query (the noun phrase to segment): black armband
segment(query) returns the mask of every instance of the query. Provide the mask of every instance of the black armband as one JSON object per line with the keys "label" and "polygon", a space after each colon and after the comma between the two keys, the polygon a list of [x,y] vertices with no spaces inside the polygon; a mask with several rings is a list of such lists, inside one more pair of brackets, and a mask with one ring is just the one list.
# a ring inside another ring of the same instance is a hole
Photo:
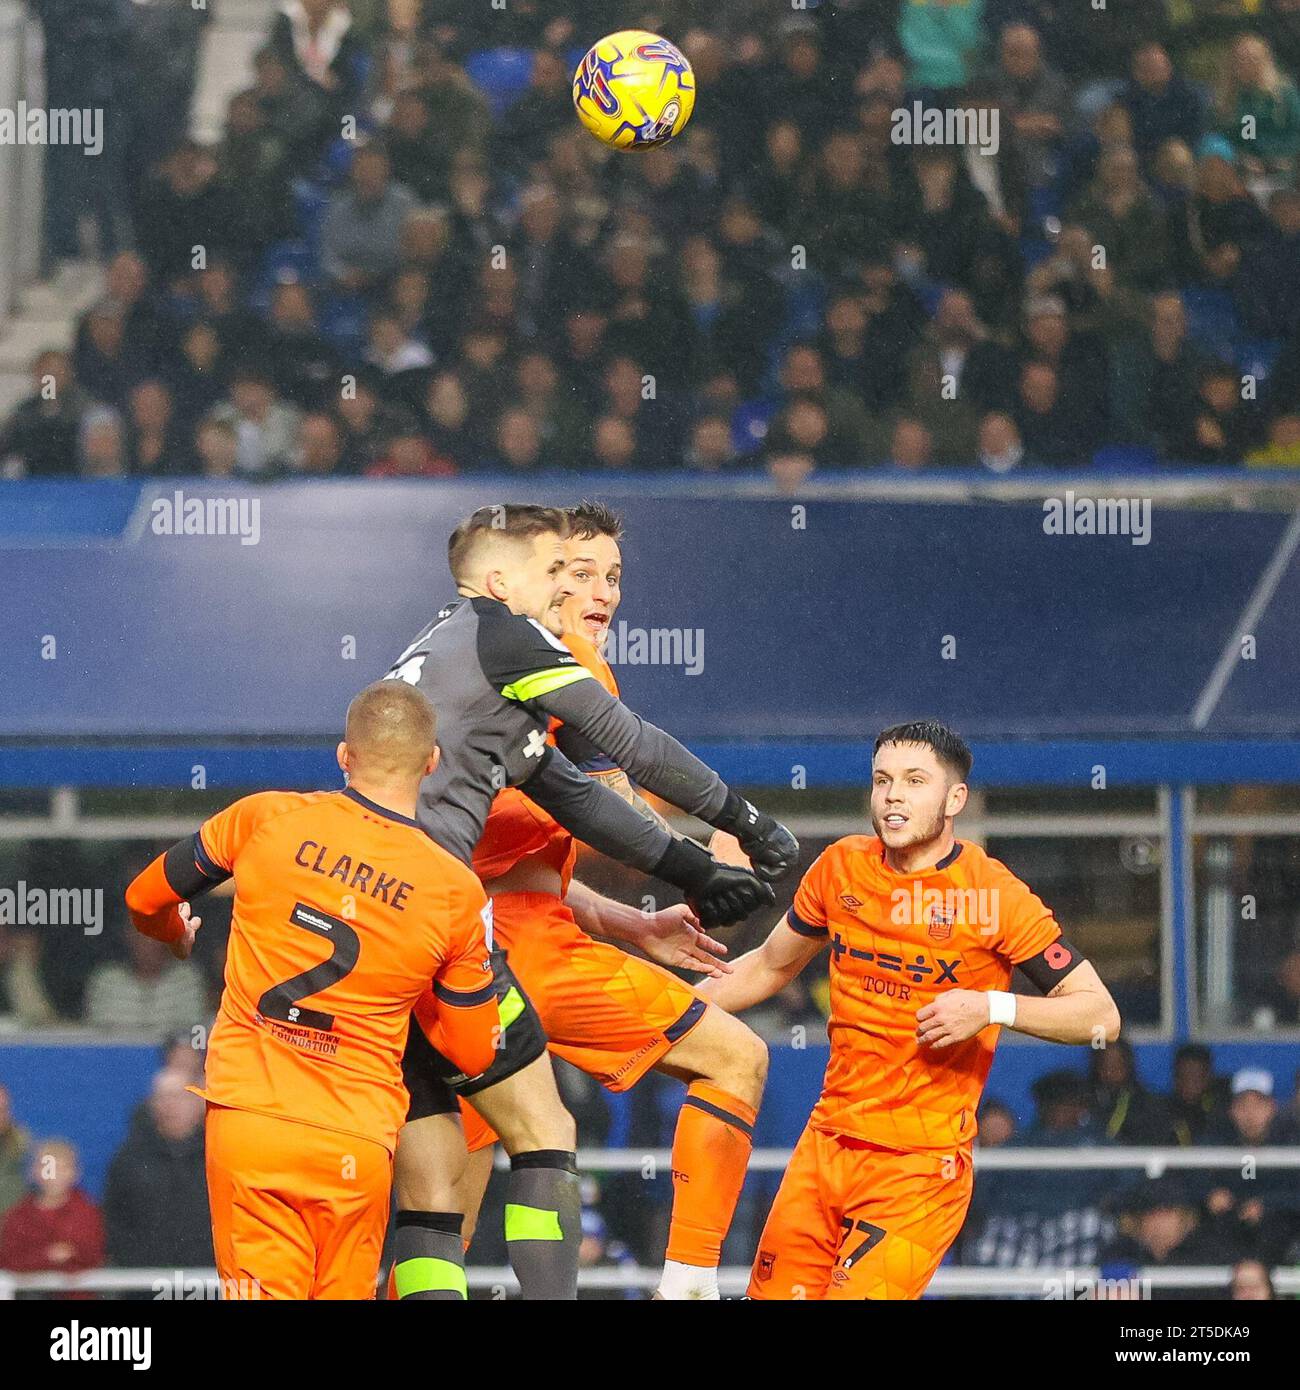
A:
{"label": "black armband", "polygon": [[164,877],[181,900],[188,900],[209,890],[231,877],[230,873],[214,863],[202,845],[199,833],[195,832],[192,837],[178,842],[166,852],[163,865]]}
{"label": "black armband", "polygon": [[1027,979],[1044,995],[1048,994],[1078,965],[1085,959],[1084,955],[1063,938],[1059,938],[1037,955],[1019,964],[1018,968],[1023,971]]}

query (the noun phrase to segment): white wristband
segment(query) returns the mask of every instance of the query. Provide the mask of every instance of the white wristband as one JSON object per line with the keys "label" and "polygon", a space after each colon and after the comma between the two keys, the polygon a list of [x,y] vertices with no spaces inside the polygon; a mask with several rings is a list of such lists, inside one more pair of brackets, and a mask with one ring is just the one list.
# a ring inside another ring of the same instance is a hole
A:
{"label": "white wristband", "polygon": [[1013,993],[998,991],[988,991],[987,995],[990,1023],[1005,1026],[1014,1026],[1016,1015],[1016,997]]}

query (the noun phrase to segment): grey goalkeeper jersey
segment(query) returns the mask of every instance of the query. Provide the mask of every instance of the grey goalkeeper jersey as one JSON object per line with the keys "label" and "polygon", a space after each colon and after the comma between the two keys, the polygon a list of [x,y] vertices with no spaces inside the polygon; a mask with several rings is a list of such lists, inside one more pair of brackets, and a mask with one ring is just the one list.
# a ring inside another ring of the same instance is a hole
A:
{"label": "grey goalkeeper jersey", "polygon": [[546,742],[550,717],[563,721],[566,736],[580,740],[586,753],[592,745],[652,793],[709,822],[721,813],[729,792],[716,774],[660,729],[644,721],[606,691],[565,646],[534,620],[517,616],[495,599],[461,598],[446,606],[403,652],[386,676],[420,687],[437,710],[440,764],[422,786],[418,820],[435,841],[468,864],[498,790],[517,786],[575,836],[600,851],[646,872],[653,872],[670,846],[670,836],[607,788],[583,774],[561,751]]}

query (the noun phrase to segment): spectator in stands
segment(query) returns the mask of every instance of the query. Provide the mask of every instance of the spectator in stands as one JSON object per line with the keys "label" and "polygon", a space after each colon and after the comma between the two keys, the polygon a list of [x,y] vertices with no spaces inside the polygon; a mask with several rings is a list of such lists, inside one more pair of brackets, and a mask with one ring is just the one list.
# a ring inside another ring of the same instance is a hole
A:
{"label": "spectator in stands", "polygon": [[239,442],[237,470],[249,477],[275,476],[291,467],[301,417],[300,412],[277,396],[275,385],[269,373],[259,366],[249,365],[237,369],[232,377],[229,398],[213,410],[213,417],[227,422],[236,430]]}
{"label": "spectator in stands", "polygon": [[352,294],[376,293],[399,267],[403,221],[417,206],[414,194],[392,179],[388,156],[382,146],[374,142],[358,149],[353,157],[348,184],[330,198],[322,229],[323,269],[338,292]]}
{"label": "spectator in stands", "polygon": [[86,996],[86,1023],[105,1032],[160,1037],[188,1030],[207,1022],[209,1011],[198,970],[191,962],[175,960],[164,944],[147,938],[127,925],[124,929],[128,959],[97,967],[88,980]]}
{"label": "spectator in stands", "polygon": [[1060,405],[1060,384],[1056,369],[1049,363],[1031,359],[1021,370],[1019,377],[1019,397],[1013,414],[1024,444],[1029,467],[1063,467],[1087,463],[1070,431],[1071,420]]}
{"label": "spectator in stands", "polygon": [[982,45],[981,22],[985,6],[984,0],[957,0],[956,4],[942,0],[917,0],[901,7],[898,25],[898,42],[908,60],[908,87],[939,92],[962,86],[970,76],[970,65]]}
{"label": "spectator in stands", "polygon": [[294,461],[295,472],[308,477],[329,477],[337,475],[342,469],[345,457],[342,432],[337,420],[329,413],[318,411],[303,416],[300,427],[298,447]]}
{"label": "spectator in stands", "polygon": [[[1216,1173],[1205,1203],[1213,1228],[1220,1233],[1224,1242],[1243,1253],[1273,1260],[1279,1260],[1300,1230],[1300,1201],[1291,1172],[1267,1168],[1249,1172],[1244,1168]],[[1274,1077],[1266,1069],[1249,1067],[1237,1070],[1232,1079],[1232,1096],[1225,1121],[1209,1136],[1211,1141],[1249,1153],[1255,1149],[1297,1143],[1300,1138],[1274,1097]]]}
{"label": "spectator in stands", "polygon": [[342,137],[341,118],[359,115],[369,59],[364,42],[354,29],[348,6],[341,0],[284,0],[270,30],[268,42],[294,78],[314,92],[322,112],[317,136],[321,142]]}
{"label": "spectator in stands", "polygon": [[[1195,1200],[1180,1179],[1168,1176],[1144,1181],[1125,1199],[1121,1234],[1101,1255],[1102,1264],[1122,1264],[1144,1268],[1159,1268],[1219,1264],[1235,1260],[1238,1252],[1224,1247],[1222,1231],[1207,1229],[1200,1218]],[[1199,1296],[1192,1291],[1158,1288],[1150,1293],[1154,1300]]]}
{"label": "spectator in stands", "polygon": [[1244,329],[1251,334],[1262,338],[1279,340],[1288,336],[1300,322],[1300,191],[1288,188],[1274,192],[1268,203],[1268,223],[1257,238],[1246,244],[1241,266],[1233,285],[1233,295]]}
{"label": "spectator in stands", "polygon": [[978,460],[981,466],[994,473],[1000,474],[1009,472],[1020,466],[1025,460],[1024,446],[1014,419],[1005,412],[989,412],[980,422],[978,436]]}
{"label": "spectator in stands", "polygon": [[597,420],[593,428],[591,453],[589,466],[596,470],[631,471],[639,465],[636,430],[629,421],[614,415],[606,415]]}
{"label": "spectator in stands", "polygon": [[344,386],[337,404],[337,414],[342,426],[344,441],[344,473],[363,475],[379,462],[389,440],[398,428],[404,427],[399,411],[381,401],[379,390],[382,379],[371,368],[356,372],[355,383]]}
{"label": "spectator in stands", "polygon": [[693,423],[684,462],[687,468],[705,474],[714,474],[724,472],[732,468],[737,462],[737,455],[729,422],[725,417],[715,414],[708,414]]}
{"label": "spectator in stands", "polygon": [[1255,425],[1243,401],[1240,374],[1229,362],[1207,364],[1199,373],[1197,397],[1189,414],[1181,419],[1170,422],[1165,439],[1165,448],[1168,456],[1185,464],[1214,464],[1225,466],[1240,463],[1251,441]]}
{"label": "spectator in stands", "polygon": [[77,1150],[66,1140],[52,1139],[33,1144],[30,1163],[32,1192],[14,1204],[0,1220],[0,1268],[19,1273],[75,1273],[100,1267],[104,1256],[104,1232],[98,1207],[78,1185],[80,1176]]}
{"label": "spectator in stands", "polygon": [[134,346],[126,337],[126,317],[122,306],[109,299],[103,299],[90,309],[79,325],[73,360],[77,381],[94,401],[124,410],[130,389],[145,368]]}
{"label": "spectator in stands", "polygon": [[1198,283],[1208,287],[1229,287],[1241,266],[1242,247],[1261,238],[1267,230],[1267,219],[1244,185],[1232,145],[1221,135],[1206,136],[1197,149],[1195,194],[1189,202],[1171,206],[1170,245],[1174,274],[1184,283]]}
{"label": "spectator in stands", "polygon": [[199,315],[218,334],[224,359],[228,364],[245,365],[250,359],[264,357],[268,349],[268,330],[264,320],[248,306],[236,265],[227,256],[217,254],[209,257],[194,279]]}
{"label": "spectator in stands", "polygon": [[1271,1301],[1277,1298],[1269,1268],[1264,1262],[1254,1259],[1238,1260],[1233,1267],[1229,1293],[1230,1301]]}
{"label": "spectator in stands", "polygon": [[343,363],[338,352],[319,331],[313,297],[309,288],[299,280],[277,284],[272,293],[269,314],[268,358],[278,392],[285,402],[301,410],[322,409],[334,405],[342,385]]}
{"label": "spectator in stands", "polygon": [[515,404],[506,407],[499,415],[496,432],[496,456],[492,463],[495,469],[510,473],[547,471],[555,462],[546,454],[538,418],[523,405]]}
{"label": "spectator in stands", "polygon": [[181,335],[178,354],[164,366],[163,373],[174,400],[178,419],[183,422],[187,431],[192,430],[200,419],[206,416],[226,396],[228,363],[224,355],[220,338],[215,327],[204,319],[198,319],[189,325]]}
{"label": "spectator in stands", "polygon": [[1273,979],[1262,993],[1254,1015],[1257,1028],[1294,1028],[1300,1025],[1300,948],[1295,948],[1283,956],[1276,969]]}
{"label": "spectator in stands", "polygon": [[542,350],[533,350],[522,353],[515,365],[514,382],[518,403],[532,415],[540,432],[542,448],[554,466],[573,467],[585,445],[588,423],[583,412],[564,389],[558,369],[552,357]]}
{"label": "spectator in stands", "polygon": [[769,451],[778,454],[794,452],[805,455],[812,459],[817,470],[842,466],[844,460],[832,437],[826,408],[815,393],[800,393],[792,396],[772,422],[767,441]]}
{"label": "spectator in stands", "polygon": [[854,466],[860,462],[864,454],[870,430],[870,421],[861,403],[852,392],[828,383],[822,355],[814,345],[797,343],[787,351],[781,365],[780,384],[787,402],[807,398],[817,403],[825,413],[827,432],[827,449],[829,460],[840,466]]}
{"label": "spectator in stands", "polygon": [[291,187],[294,174],[293,153],[289,139],[272,125],[254,91],[242,91],[232,96],[227,109],[225,135],[217,156],[219,181],[232,220],[230,251],[240,269],[247,273],[255,270],[267,248],[274,242],[294,236],[298,226]]}
{"label": "spectator in stands", "polygon": [[666,468],[678,454],[676,422],[659,398],[659,384],[653,373],[647,374],[634,358],[621,354],[609,361],[603,376],[605,391],[605,408],[608,414],[625,422],[633,432],[639,466],[648,469]]}
{"label": "spectator in stands", "polygon": [[1129,439],[1151,438],[1171,461],[1179,460],[1175,450],[1184,444],[1189,420],[1193,419],[1199,406],[1199,382],[1208,361],[1188,335],[1187,316],[1182,296],[1174,290],[1156,294],[1150,302],[1149,321],[1142,339],[1124,358],[1126,370],[1119,374],[1121,384],[1132,388],[1122,399],[1131,403],[1124,418]]}
{"label": "spectator in stands", "polygon": [[1137,1146],[1160,1146],[1174,1143],[1172,1115],[1164,1099],[1149,1091],[1138,1076],[1132,1046],[1121,1039],[1093,1052],[1089,1069],[1089,1105],[1093,1122],[1104,1139],[1119,1144]]}
{"label": "spectator in stands", "polygon": [[11,1096],[7,1088],[0,1083],[0,1224],[5,1214],[25,1193],[27,1164],[31,1138],[27,1130],[18,1124],[13,1113]]}
{"label": "spectator in stands", "polygon": [[1195,146],[1203,130],[1204,118],[1204,100],[1198,88],[1176,71],[1164,44],[1153,40],[1139,45],[1133,52],[1130,62],[1130,76],[1119,97],[1129,114],[1136,148],[1143,165],[1149,167],[1161,145],[1168,140],[1179,140],[1189,148]]}
{"label": "spectator in stands", "polygon": [[988,1149],[1000,1147],[1011,1142],[1015,1136],[1016,1124],[1014,1112],[1005,1104],[994,1097],[983,1101],[978,1118],[977,1143],[979,1148]]}
{"label": "spectator in stands", "polygon": [[136,215],[137,246],[156,283],[171,289],[181,288],[195,270],[200,252],[207,259],[231,248],[234,226],[227,189],[219,181],[219,165],[213,154],[194,141],[186,138],[176,145],[142,188]]}
{"label": "spectator in stands", "polygon": [[413,374],[422,383],[427,377],[427,371],[434,365],[434,357],[428,347],[406,331],[400,319],[392,313],[375,313],[370,320],[369,341],[362,358],[386,377],[386,392],[403,399],[410,394],[410,384]]}
{"label": "spectator in stands", "polygon": [[[25,1029],[38,1028],[57,1023],[60,1018],[46,988],[42,970],[40,930],[21,930],[6,927],[0,929],[0,998],[6,1002],[10,1019]],[[0,1134],[4,1131],[0,1119]]]}
{"label": "spectator in stands", "polygon": [[940,146],[923,146],[914,151],[913,168],[915,194],[904,192],[895,200],[894,216],[903,252],[915,265],[914,275],[923,274],[929,281],[958,286],[968,292],[981,318],[993,324],[1008,319],[1019,294],[1020,256],[1014,240],[991,219],[985,197],[975,188],[953,149]]}
{"label": "spectator in stands", "polygon": [[379,458],[365,470],[365,476],[383,478],[441,478],[454,476],[456,470],[451,461],[438,454],[429,441],[421,432],[413,419],[403,418],[385,439]]}
{"label": "spectator in stands", "polygon": [[250,91],[264,116],[267,126],[283,138],[294,172],[305,174],[318,152],[318,139],[321,129],[323,101],[313,86],[295,79],[290,66],[274,47],[266,45],[254,57],[254,83]]}
{"label": "spectator in stands", "polygon": [[1078,460],[1083,463],[1105,437],[1109,413],[1109,367],[1106,346],[1099,334],[1085,329],[1076,329],[1070,322],[1066,306],[1060,298],[1048,295],[1031,299],[1024,309],[1024,340],[1020,355],[1022,364],[1047,364],[1055,373],[1057,392],[1053,411]]}
{"label": "spectator in stands", "polygon": [[1022,146],[1029,183],[1036,187],[1046,186],[1055,174],[1062,139],[1066,132],[1064,117],[1070,106],[1068,82],[1046,63],[1038,31],[1028,24],[1020,23],[1007,26],[1001,33],[998,48],[998,68],[993,81],[1000,106]]}
{"label": "spectator in stands", "polygon": [[118,411],[109,406],[100,405],[88,408],[82,418],[78,446],[78,471],[83,478],[92,479],[124,477],[128,470],[128,447],[125,423]]}
{"label": "spectator in stands", "polygon": [[448,186],[458,158],[464,156],[477,165],[485,159],[492,130],[492,112],[485,95],[439,43],[418,41],[412,47],[412,58],[408,79],[430,112],[429,143],[444,172],[443,181]]}
{"label": "spectator in stands", "polygon": [[206,1268],[212,1265],[211,1229],[204,1166],[203,1128],[204,1101],[187,1090],[187,1076],[167,1068],[155,1075],[146,1112],[138,1115],[110,1164],[103,1203],[109,1265],[130,1268]]}
{"label": "spectator in stands", "polygon": [[176,332],[173,320],[160,303],[150,283],[148,269],[143,259],[134,251],[123,251],[109,262],[105,278],[106,297],[120,308],[123,317],[124,335],[144,369],[156,373],[174,352]]}
{"label": "spectator in stands", "polygon": [[1300,95],[1295,84],[1279,70],[1268,43],[1259,35],[1249,34],[1236,38],[1218,98],[1218,111],[1226,137],[1234,143],[1251,172],[1289,177],[1296,168],[1296,158],[1300,153]]}
{"label": "spectator in stands", "polygon": [[1238,1070],[1232,1077],[1231,1096],[1225,1117],[1221,1118],[1211,1134],[1212,1141],[1231,1146],[1258,1147],[1293,1143],[1298,1141],[1289,1118],[1280,1108],[1274,1094],[1274,1076],[1264,1068],[1246,1067]]}
{"label": "spectator in stands", "polygon": [[44,350],[33,362],[33,393],[18,405],[0,430],[0,470],[6,478],[61,476],[71,476],[77,470],[77,449],[81,417],[86,405],[85,396],[75,379],[69,354],[56,350]]}
{"label": "spectator in stands", "polygon": [[1019,1135],[1019,1143],[1031,1147],[1071,1147],[1095,1144],[1100,1137],[1090,1110],[1088,1082],[1075,1071],[1058,1070],[1045,1073],[1036,1080],[1031,1089],[1036,1108],[1034,1122]]}
{"label": "spectator in stands", "polygon": [[174,141],[188,133],[203,32],[213,15],[207,4],[195,5],[192,0],[135,0],[131,7],[129,69],[133,78],[129,97],[131,125],[127,171],[137,178],[149,172],[168,153]]}
{"label": "spectator in stands", "polygon": [[1071,219],[1082,224],[1105,250],[1106,262],[1121,284],[1145,291],[1155,288],[1166,271],[1165,213],[1140,176],[1137,152],[1130,146],[1116,145],[1102,150],[1094,182],[1070,212]]}
{"label": "spectator in stands", "polygon": [[1205,1142],[1218,1126],[1223,1110],[1226,1086],[1215,1074],[1212,1055],[1208,1047],[1197,1043],[1187,1043],[1180,1046],[1175,1054],[1171,1103],[1173,1109],[1175,1130],[1179,1143],[1185,1145]]}
{"label": "spectator in stands", "polygon": [[934,461],[934,442],[930,431],[922,422],[907,416],[898,418],[891,433],[888,466],[910,472],[916,472],[927,468]]}
{"label": "spectator in stands", "polygon": [[462,376],[454,370],[445,370],[434,375],[427,386],[423,401],[425,426],[431,442],[438,452],[452,461],[460,471],[473,467],[479,459],[480,447],[474,435],[474,423],[471,419],[470,398]]}
{"label": "spectator in stands", "polygon": [[1247,452],[1245,460],[1249,466],[1269,466],[1287,468],[1300,468],[1300,413],[1280,415],[1269,423],[1267,444]]}
{"label": "spectator in stands", "polygon": [[53,261],[81,256],[80,220],[89,213],[96,219],[100,256],[109,258],[130,242],[130,212],[125,195],[122,153],[126,131],[124,104],[132,77],[128,59],[129,27],[128,10],[113,0],[31,0],[28,9],[41,20],[44,37],[44,100],[53,111],[97,110],[103,114],[103,148],[97,155],[87,158],[87,148],[55,140],[45,152],[44,188],[46,199],[44,225],[47,256]]}
{"label": "spectator in stands", "polygon": [[176,417],[170,392],[160,380],[149,378],[138,383],[131,391],[128,404],[128,446],[130,472],[151,475],[188,475],[195,471],[190,439]]}
{"label": "spectator in stands", "polygon": [[770,451],[765,457],[765,469],[781,493],[790,494],[797,493],[802,484],[815,469],[816,465],[812,455],[792,449]]}
{"label": "spectator in stands", "polygon": [[395,96],[391,118],[386,128],[385,139],[394,177],[423,203],[438,202],[448,197],[449,154],[441,148],[441,140],[433,125],[433,118],[429,105],[418,90],[404,90]]}
{"label": "spectator in stands", "polygon": [[228,478],[236,476],[239,453],[239,437],[234,425],[225,419],[208,416],[196,426],[195,449],[199,470],[206,477]]}
{"label": "spectator in stands", "polygon": [[554,134],[566,132],[572,119],[572,93],[573,75],[563,55],[555,51],[543,48],[534,55],[528,88],[503,116],[494,148],[508,165],[521,173],[545,159],[549,141]]}

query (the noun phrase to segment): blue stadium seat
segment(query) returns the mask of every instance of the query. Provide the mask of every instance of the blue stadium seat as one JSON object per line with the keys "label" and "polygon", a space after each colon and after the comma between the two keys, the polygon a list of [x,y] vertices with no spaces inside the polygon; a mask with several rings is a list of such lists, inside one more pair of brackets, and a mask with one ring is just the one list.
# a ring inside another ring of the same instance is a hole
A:
{"label": "blue stadium seat", "polygon": [[530,50],[506,47],[498,47],[471,54],[465,65],[466,72],[487,98],[495,118],[499,118],[526,90],[532,78],[533,55]]}
{"label": "blue stadium seat", "polygon": [[1282,350],[1283,341],[1275,339],[1246,339],[1239,344],[1235,362],[1244,374],[1249,374],[1261,381],[1267,380]]}
{"label": "blue stadium seat", "polygon": [[339,351],[347,356],[354,356],[359,353],[366,339],[367,325],[367,313],[364,300],[357,296],[333,296],[326,299],[320,314],[320,328],[322,333]]}
{"label": "blue stadium seat", "polygon": [[329,191],[320,183],[303,177],[294,181],[292,189],[301,239],[311,246],[318,246],[320,231],[329,200]]}
{"label": "blue stadium seat", "polygon": [[1207,351],[1231,361],[1235,356],[1234,345],[1239,335],[1239,327],[1235,305],[1229,291],[1192,286],[1183,289],[1183,298],[1187,316],[1189,338]]}
{"label": "blue stadium seat", "polygon": [[319,259],[315,247],[297,239],[278,242],[268,248],[252,288],[249,301],[256,312],[264,312],[269,306],[271,295],[277,284],[301,281],[313,285],[319,277],[320,271]]}

